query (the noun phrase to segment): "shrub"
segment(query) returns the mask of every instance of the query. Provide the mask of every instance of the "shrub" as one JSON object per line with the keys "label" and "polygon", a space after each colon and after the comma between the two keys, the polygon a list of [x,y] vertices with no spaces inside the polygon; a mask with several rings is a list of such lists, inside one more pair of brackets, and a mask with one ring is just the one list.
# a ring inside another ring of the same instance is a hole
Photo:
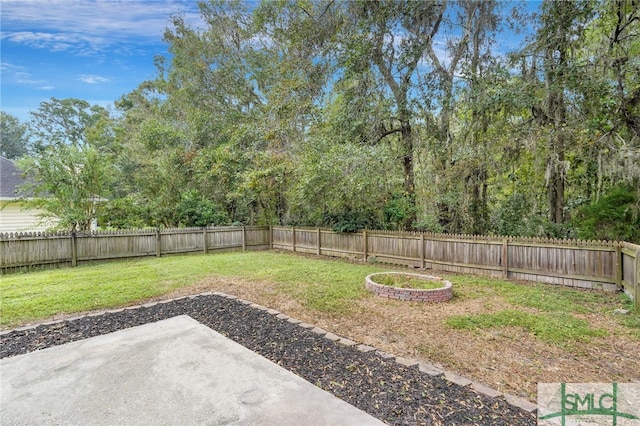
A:
{"label": "shrub", "polygon": [[356,232],[363,229],[370,228],[375,228],[377,223],[372,213],[364,210],[353,210],[347,209],[335,214],[329,214],[325,215],[325,223],[329,224],[334,231],[340,233],[345,233]]}
{"label": "shrub", "polygon": [[621,240],[632,242],[640,242],[640,209],[638,203],[638,193],[630,187],[618,185],[612,188],[602,197],[597,201],[579,208],[573,220],[580,239]]}
{"label": "shrub", "polygon": [[186,191],[183,195],[181,200],[176,208],[177,218],[181,226],[190,227],[198,227],[210,225],[228,225],[229,219],[225,211],[217,207],[214,202],[198,194],[197,191]]}

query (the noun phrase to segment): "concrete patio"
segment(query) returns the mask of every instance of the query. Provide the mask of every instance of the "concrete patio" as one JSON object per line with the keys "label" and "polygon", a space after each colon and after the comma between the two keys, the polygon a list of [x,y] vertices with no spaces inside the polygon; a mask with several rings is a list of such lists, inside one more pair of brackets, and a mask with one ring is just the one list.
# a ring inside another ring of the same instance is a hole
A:
{"label": "concrete patio", "polygon": [[153,424],[176,425],[302,425],[383,425],[380,421],[225,337],[187,316],[177,317],[30,353],[0,360],[0,421],[3,425],[52,424],[95,425],[136,425]]}

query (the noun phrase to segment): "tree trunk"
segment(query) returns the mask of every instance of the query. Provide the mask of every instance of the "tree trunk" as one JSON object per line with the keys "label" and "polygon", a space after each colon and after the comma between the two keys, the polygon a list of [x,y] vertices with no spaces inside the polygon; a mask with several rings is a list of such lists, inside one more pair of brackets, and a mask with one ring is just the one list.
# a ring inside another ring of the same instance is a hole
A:
{"label": "tree trunk", "polygon": [[565,152],[566,146],[564,130],[565,118],[565,109],[563,95],[562,93],[550,93],[549,106],[554,109],[550,112],[554,115],[553,128],[549,141],[550,156],[548,160],[548,185],[547,192],[548,196],[549,216],[550,221],[554,223],[564,223],[564,206],[565,178],[566,173],[565,168]]}
{"label": "tree trunk", "polygon": [[405,195],[409,203],[409,214],[405,217],[403,225],[404,229],[413,229],[417,217],[415,197],[415,178],[413,158],[413,138],[411,125],[407,119],[401,125],[401,132],[403,151],[403,166],[404,188]]}

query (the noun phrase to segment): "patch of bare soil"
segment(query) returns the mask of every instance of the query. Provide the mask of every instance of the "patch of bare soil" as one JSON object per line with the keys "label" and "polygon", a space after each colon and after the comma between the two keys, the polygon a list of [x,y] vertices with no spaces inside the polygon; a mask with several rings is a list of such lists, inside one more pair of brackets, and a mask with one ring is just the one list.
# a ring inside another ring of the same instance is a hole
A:
{"label": "patch of bare soil", "polygon": [[214,279],[205,280],[194,286],[182,289],[164,298],[210,291],[221,291],[274,309],[337,334],[399,356],[432,363],[440,367],[503,392],[519,396],[535,402],[537,383],[570,382],[617,382],[640,381],[640,342],[610,314],[595,313],[581,316],[593,326],[607,331],[608,337],[594,338],[587,344],[577,343],[568,349],[541,341],[532,334],[516,327],[506,327],[475,331],[453,329],[444,324],[447,318],[454,315],[495,312],[509,307],[500,296],[488,294],[473,298],[455,297],[448,303],[430,304],[382,299],[372,295],[354,303],[349,312],[333,315],[308,309],[291,297],[277,290],[277,284],[236,279]]}

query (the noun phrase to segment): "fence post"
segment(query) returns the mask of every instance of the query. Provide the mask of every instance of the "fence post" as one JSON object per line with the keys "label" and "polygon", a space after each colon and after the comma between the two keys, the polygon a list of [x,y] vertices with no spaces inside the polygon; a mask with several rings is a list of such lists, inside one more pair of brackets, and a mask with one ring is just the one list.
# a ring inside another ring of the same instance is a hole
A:
{"label": "fence post", "polygon": [[635,312],[640,315],[640,250],[636,250],[635,267],[635,277],[634,296],[634,300]]}
{"label": "fence post", "polygon": [[268,242],[269,248],[270,250],[273,249],[273,226],[271,225],[269,225]]}
{"label": "fence post", "polygon": [[503,274],[503,278],[508,278],[508,268],[509,264],[508,257],[508,238],[503,238],[502,251],[502,258]]}
{"label": "fence post", "polygon": [[156,257],[161,257],[161,236],[160,229],[161,228],[157,227],[155,233],[156,231]]}
{"label": "fence post", "polygon": [[75,231],[71,231],[71,266],[76,268],[77,264],[77,235]]}
{"label": "fence post", "polygon": [[245,252],[246,250],[246,230],[245,226],[242,226],[242,251]]}
{"label": "fence post", "polygon": [[321,232],[320,228],[317,228],[317,255],[321,255]]}
{"label": "fence post", "polygon": [[207,254],[207,228],[205,225],[203,228],[203,254]]}
{"label": "fence post", "polygon": [[420,268],[423,269],[425,268],[425,245],[424,232],[421,232],[420,237],[420,253],[421,259],[420,264]]}
{"label": "fence post", "polygon": [[622,266],[622,256],[623,256],[620,243],[616,243],[615,252],[615,283],[619,290],[622,288],[622,271],[623,273]]}
{"label": "fence post", "polygon": [[363,259],[366,263],[368,259],[368,240],[367,231],[365,230],[363,230]]}
{"label": "fence post", "polygon": [[296,240],[295,227],[292,227],[292,251],[295,252],[296,250]]}

